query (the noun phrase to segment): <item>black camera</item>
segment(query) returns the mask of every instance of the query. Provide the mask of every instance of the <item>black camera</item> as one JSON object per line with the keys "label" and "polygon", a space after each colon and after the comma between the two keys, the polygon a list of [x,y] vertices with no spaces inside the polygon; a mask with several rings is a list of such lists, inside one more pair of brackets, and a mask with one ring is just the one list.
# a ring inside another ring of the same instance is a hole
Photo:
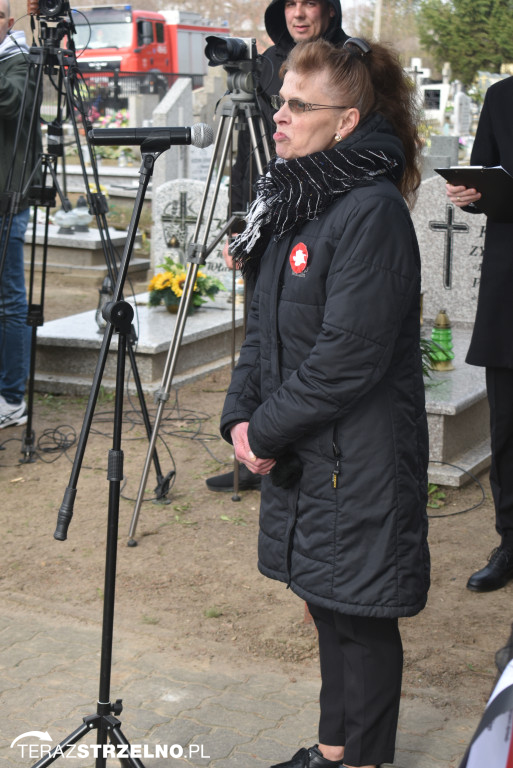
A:
{"label": "black camera", "polygon": [[70,5],[68,0],[39,0],[37,16],[52,20],[70,13]]}
{"label": "black camera", "polygon": [[256,60],[257,57],[256,40],[252,38],[226,38],[213,35],[206,37],[205,55],[207,58],[210,66],[229,65],[235,65],[240,62],[247,61]]}
{"label": "black camera", "polygon": [[252,38],[227,38],[213,35],[206,37],[205,55],[208,60],[209,66],[223,66],[227,73],[227,85],[233,100],[248,101],[248,95],[253,95],[259,88],[260,73],[262,56],[257,53],[256,40]]}

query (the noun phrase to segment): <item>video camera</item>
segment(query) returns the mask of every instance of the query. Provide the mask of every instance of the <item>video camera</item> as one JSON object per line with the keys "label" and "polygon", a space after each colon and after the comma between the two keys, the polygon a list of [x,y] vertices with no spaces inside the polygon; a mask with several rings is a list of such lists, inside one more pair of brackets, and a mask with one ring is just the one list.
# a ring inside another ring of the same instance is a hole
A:
{"label": "video camera", "polygon": [[68,39],[68,47],[75,29],[71,17],[71,10],[69,0],[27,0],[27,10],[29,15],[37,18],[40,24],[40,35],[41,43],[48,51],[52,51],[54,55],[61,45],[62,40],[66,35]]}
{"label": "video camera", "polygon": [[209,62],[209,66],[237,66],[238,63],[250,60],[256,60],[259,55],[256,48],[256,40],[252,38],[228,38],[212,35],[206,38],[205,54]]}
{"label": "video camera", "polygon": [[209,67],[222,65],[228,74],[227,83],[232,98],[240,100],[247,100],[247,94],[253,95],[259,86],[262,57],[257,51],[255,38],[229,38],[212,35],[206,37],[205,55],[208,60]]}
{"label": "video camera", "polygon": [[54,20],[58,17],[66,15],[70,12],[70,5],[68,0],[28,0],[27,9],[29,15],[33,15],[50,20]]}

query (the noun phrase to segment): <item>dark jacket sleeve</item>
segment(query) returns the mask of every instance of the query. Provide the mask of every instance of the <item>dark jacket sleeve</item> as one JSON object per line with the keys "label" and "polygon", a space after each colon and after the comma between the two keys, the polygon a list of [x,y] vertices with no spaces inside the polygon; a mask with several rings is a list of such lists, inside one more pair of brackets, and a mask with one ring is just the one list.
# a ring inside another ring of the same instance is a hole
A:
{"label": "dark jacket sleeve", "polygon": [[483,105],[471,154],[470,165],[475,165],[492,166],[500,164],[500,152],[495,135],[490,106],[490,96],[487,92]]}
{"label": "dark jacket sleeve", "polygon": [[[38,161],[42,151],[39,112],[39,106],[35,102],[35,84],[33,74],[28,78],[24,112],[21,112],[28,68],[27,57],[20,53],[8,59],[0,65],[0,191],[5,191],[10,178],[10,189],[19,191],[23,190],[30,174]],[[40,180],[39,171],[33,183],[37,184]],[[24,200],[19,204],[26,207],[28,201]],[[32,134],[29,133],[32,120]],[[24,168],[25,156],[27,164]]]}
{"label": "dark jacket sleeve", "polygon": [[275,457],[296,441],[349,412],[356,402],[375,386],[387,371],[404,317],[417,299],[420,287],[418,252],[412,223],[405,206],[396,199],[384,199],[373,193],[356,207],[335,252],[326,284],[327,295],[322,329],[303,364],[251,415],[248,437],[253,451],[260,458]]}
{"label": "dark jacket sleeve", "polygon": [[[27,73],[27,65],[25,57],[21,54],[19,54],[6,61],[7,66],[0,66],[0,119],[13,120],[18,118],[24,92]],[[32,105],[34,87],[30,84],[27,100],[28,105]]]}
{"label": "dark jacket sleeve", "polygon": [[[470,160],[470,165],[491,166],[501,165],[500,151],[497,143],[491,114],[490,103],[490,96],[488,92],[484,101],[483,106],[479,120]],[[476,202],[461,208],[465,212],[478,214],[482,213],[478,200]]]}

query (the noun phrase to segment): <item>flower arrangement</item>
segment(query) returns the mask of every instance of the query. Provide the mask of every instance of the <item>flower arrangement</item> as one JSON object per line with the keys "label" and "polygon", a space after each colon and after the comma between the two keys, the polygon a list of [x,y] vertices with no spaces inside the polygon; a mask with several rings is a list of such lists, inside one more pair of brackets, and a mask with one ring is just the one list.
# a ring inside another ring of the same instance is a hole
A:
{"label": "flower arrangement", "polygon": [[109,113],[102,116],[98,116],[97,121],[101,128],[120,127],[128,126],[129,122],[129,112],[125,109],[121,109],[116,112],[110,111]]}
{"label": "flower arrangement", "polygon": [[[150,306],[158,306],[162,303],[171,311],[176,311],[183,293],[186,277],[186,272],[183,265],[175,262],[168,256],[163,263],[157,266],[165,271],[154,276],[148,285]],[[190,312],[195,311],[209,299],[214,299],[215,295],[224,287],[222,282],[216,278],[206,275],[203,271],[198,270],[189,308]]]}

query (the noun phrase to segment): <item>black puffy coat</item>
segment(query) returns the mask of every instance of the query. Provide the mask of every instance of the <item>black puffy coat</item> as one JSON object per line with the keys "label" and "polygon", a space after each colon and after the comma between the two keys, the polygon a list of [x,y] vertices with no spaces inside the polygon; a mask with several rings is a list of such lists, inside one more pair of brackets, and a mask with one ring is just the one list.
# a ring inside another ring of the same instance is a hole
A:
{"label": "black puffy coat", "polygon": [[[259,548],[259,568],[264,575],[287,582],[302,599],[349,614],[387,618],[414,615],[425,606],[429,581],[426,504],[428,443],[419,339],[420,258],[415,234],[407,207],[394,184],[383,177],[343,195],[317,219],[305,223],[295,233],[269,245],[263,257],[245,339],[227,396],[221,422],[222,434],[227,440],[233,423],[250,421],[248,436],[252,450],[259,458],[276,457],[293,450],[302,465],[302,478],[289,491],[273,485],[269,476],[262,478]],[[376,147],[403,160],[400,143],[377,115],[343,142],[349,148]],[[297,245],[308,257],[304,272],[293,272],[291,254]],[[333,487],[333,473],[338,471],[338,488]]]}

